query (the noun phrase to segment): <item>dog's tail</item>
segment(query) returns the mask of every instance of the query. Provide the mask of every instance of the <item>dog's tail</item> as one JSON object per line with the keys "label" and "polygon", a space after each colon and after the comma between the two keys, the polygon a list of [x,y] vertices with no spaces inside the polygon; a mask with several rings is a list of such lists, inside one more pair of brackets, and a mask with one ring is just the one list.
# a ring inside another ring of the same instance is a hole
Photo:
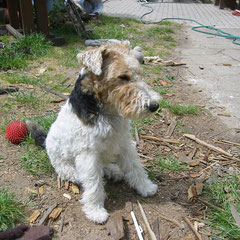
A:
{"label": "dog's tail", "polygon": [[32,138],[35,140],[35,144],[38,146],[45,148],[45,141],[47,136],[47,132],[37,123],[29,120],[26,121],[27,129],[28,133],[31,134]]}

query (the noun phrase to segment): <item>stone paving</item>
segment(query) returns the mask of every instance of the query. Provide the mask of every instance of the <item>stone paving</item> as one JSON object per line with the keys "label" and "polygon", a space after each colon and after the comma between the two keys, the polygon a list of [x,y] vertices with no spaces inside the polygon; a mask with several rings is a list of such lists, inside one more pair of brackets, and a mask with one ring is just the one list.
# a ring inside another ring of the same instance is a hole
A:
{"label": "stone paving", "polygon": [[[240,28],[240,17],[232,15],[232,10],[226,9],[222,10],[212,4],[207,4],[188,2],[165,2],[159,1],[157,2],[153,2],[146,4],[152,7],[154,11],[150,14],[145,16],[143,20],[156,22],[164,18],[185,18],[192,19],[204,25],[214,26],[218,28]],[[144,14],[150,11],[152,9],[142,6],[144,4],[135,0],[106,0],[104,4],[103,14],[114,16],[125,17],[140,18]],[[175,21],[181,23],[186,22],[187,25],[195,26],[196,24],[192,22],[188,21]]]}

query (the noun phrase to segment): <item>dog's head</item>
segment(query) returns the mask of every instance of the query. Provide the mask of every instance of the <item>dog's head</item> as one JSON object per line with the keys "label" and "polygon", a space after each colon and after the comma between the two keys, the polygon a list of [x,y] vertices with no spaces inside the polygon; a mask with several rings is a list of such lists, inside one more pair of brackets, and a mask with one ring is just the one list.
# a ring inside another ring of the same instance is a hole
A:
{"label": "dog's head", "polygon": [[151,113],[156,111],[159,107],[158,103],[161,98],[159,94],[154,91],[145,83],[141,80],[140,73],[140,66],[138,61],[130,51],[130,45],[128,41],[123,41],[120,43],[105,44],[98,47],[91,47],[82,52],[77,55],[78,60],[88,72],[88,76],[81,83],[81,91],[87,94],[93,94],[96,98],[106,109],[113,112],[116,111],[125,118],[134,119],[139,119],[145,117]]}

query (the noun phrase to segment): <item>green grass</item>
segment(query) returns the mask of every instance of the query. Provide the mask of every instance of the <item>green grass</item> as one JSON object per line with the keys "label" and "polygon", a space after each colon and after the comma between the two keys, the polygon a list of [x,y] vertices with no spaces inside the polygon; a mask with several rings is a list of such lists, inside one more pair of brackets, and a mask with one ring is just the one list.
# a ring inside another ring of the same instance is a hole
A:
{"label": "green grass", "polygon": [[219,182],[211,184],[207,187],[207,193],[210,197],[210,201],[215,205],[225,210],[223,211],[225,212],[219,211],[215,209],[209,208],[208,216],[207,214],[207,219],[210,223],[210,227],[216,231],[212,236],[220,240],[236,240],[240,239],[240,233],[239,228],[236,224],[235,220],[234,220],[230,210],[230,203],[234,203],[236,210],[240,216],[240,195],[239,191],[240,187],[240,183],[239,176],[227,176]]}
{"label": "green grass", "polygon": [[0,51],[0,70],[4,70],[20,68],[26,67],[28,64],[27,60],[32,59],[36,57],[44,56],[48,54],[51,50],[51,44],[48,40],[47,42],[44,36],[39,34],[31,34],[23,37],[17,40],[16,42],[8,43],[7,47],[1,50]]}
{"label": "green grass", "polygon": [[188,166],[181,164],[176,157],[168,155],[169,156],[163,157],[161,155],[158,157],[158,161],[157,163],[158,167],[162,170],[177,171],[184,170],[188,169]]}
{"label": "green grass", "polygon": [[21,203],[20,200],[16,200],[15,197],[16,196],[12,193],[13,194],[8,193],[6,189],[1,189],[0,192],[0,231],[4,231],[10,228],[13,228],[15,225],[16,224],[20,222],[24,219],[24,212],[23,214],[24,207]]}
{"label": "green grass", "polygon": [[4,74],[3,73],[2,78],[11,84],[22,84],[20,83],[27,84],[36,84],[38,81],[38,79],[31,77],[26,76],[26,75],[10,74]]}
{"label": "green grass", "polygon": [[[25,153],[20,159],[20,161],[24,169],[26,169],[30,174],[35,175],[49,175],[51,176],[54,172],[54,170],[52,166],[48,157],[45,149],[41,149],[31,146],[33,145],[27,144],[26,143],[25,149]],[[29,143],[29,140],[27,140],[27,143]]]}
{"label": "green grass", "polygon": [[199,108],[193,105],[185,104],[173,104],[168,101],[163,99],[163,100],[160,101],[160,108],[164,108],[169,109],[169,111],[177,115],[184,115],[188,114],[197,115],[199,114],[200,110]]}
{"label": "green grass", "polygon": [[10,94],[13,96],[13,100],[24,105],[28,106],[32,108],[36,108],[37,107],[44,102],[42,101],[44,100],[40,100],[39,97],[37,97],[34,93],[30,92],[18,92],[14,94]]}

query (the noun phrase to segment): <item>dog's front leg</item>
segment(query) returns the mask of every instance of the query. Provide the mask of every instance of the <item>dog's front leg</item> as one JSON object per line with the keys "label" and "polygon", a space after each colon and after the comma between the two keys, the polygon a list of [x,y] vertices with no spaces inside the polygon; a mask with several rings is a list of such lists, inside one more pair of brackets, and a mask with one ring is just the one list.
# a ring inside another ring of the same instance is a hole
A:
{"label": "dog's front leg", "polygon": [[83,205],[83,210],[87,217],[91,220],[97,223],[103,223],[108,219],[108,214],[104,206],[104,201],[105,197],[103,177],[104,173],[102,164],[98,160],[98,156],[94,153],[87,152],[83,153],[76,158],[76,167],[78,176],[81,183],[84,191],[82,197],[81,202]]}
{"label": "dog's front leg", "polygon": [[125,146],[120,157],[120,161],[119,164],[125,175],[125,180],[129,183],[130,187],[136,189],[138,193],[144,197],[151,196],[153,196],[157,191],[158,187],[156,184],[152,183],[144,169],[143,166],[140,161],[135,144],[132,140],[125,145]]}

